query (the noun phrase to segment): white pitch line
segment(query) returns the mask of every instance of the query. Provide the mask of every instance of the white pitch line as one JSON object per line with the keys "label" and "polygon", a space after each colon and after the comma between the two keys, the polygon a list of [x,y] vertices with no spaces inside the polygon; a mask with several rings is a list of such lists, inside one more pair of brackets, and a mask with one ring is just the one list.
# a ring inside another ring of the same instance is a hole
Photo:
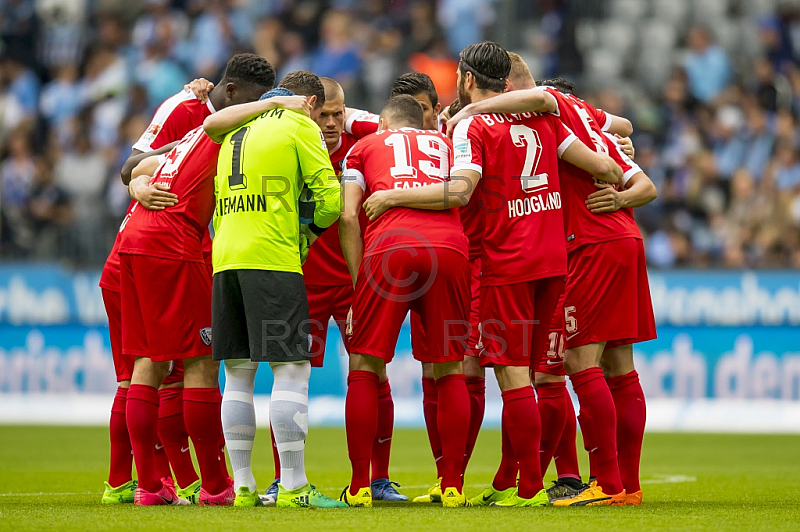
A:
{"label": "white pitch line", "polygon": [[67,495],[86,495],[96,493],[91,491],[84,492],[55,492],[57,493],[49,492],[37,492],[15,493],[0,493],[0,497],[18,497],[33,496],[54,495],[58,496]]}
{"label": "white pitch line", "polygon": [[666,475],[659,478],[647,479],[641,481],[640,484],[664,484],[683,483],[687,483],[694,482],[698,479],[696,477],[684,475]]}

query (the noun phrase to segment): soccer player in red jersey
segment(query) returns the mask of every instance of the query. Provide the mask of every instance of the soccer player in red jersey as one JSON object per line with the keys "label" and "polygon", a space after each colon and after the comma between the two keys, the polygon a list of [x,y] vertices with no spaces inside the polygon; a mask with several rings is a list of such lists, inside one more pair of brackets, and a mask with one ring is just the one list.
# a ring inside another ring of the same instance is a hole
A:
{"label": "soccer player in red jersey", "polygon": [[568,165],[562,165],[561,172],[571,178],[562,180],[565,200],[565,223],[569,262],[564,306],[566,339],[565,366],[570,375],[581,405],[581,425],[593,472],[597,474],[597,484],[579,494],[557,501],[557,505],[640,504],[642,498],[638,475],[645,416],[644,397],[634,368],[631,344],[655,338],[655,325],[650,298],[641,236],[630,209],[653,201],[657,193],[654,184],[619,148],[614,138],[603,133],[615,120],[574,96],[551,86],[508,94],[491,102],[484,102],[462,112],[464,117],[477,112],[535,110],[555,113],[578,134],[583,143],[601,153],[609,153],[624,170],[622,190],[596,183],[589,174]]}
{"label": "soccer player in red jersey", "polygon": [[[482,242],[480,310],[484,351],[481,356],[481,365],[493,365],[503,396],[503,462],[492,484],[478,497],[471,499],[472,504],[512,507],[546,505],[549,501],[543,488],[539,460],[540,425],[536,402],[529,374],[546,350],[549,324],[562,288],[567,268],[558,169],[558,158],[577,164],[603,181],[618,182],[622,171],[608,156],[595,153],[584,145],[554,116],[526,113],[517,115],[481,115],[459,123],[454,138],[454,164],[451,182],[436,186],[374,193],[365,203],[367,215],[374,219],[390,208],[399,206],[434,209],[465,205],[481,180],[480,197],[485,229]],[[462,51],[459,64],[459,102],[468,103],[495,97],[505,89],[511,65],[507,52],[494,42],[474,44]],[[546,325],[540,325],[536,318],[546,320]]]}
{"label": "soccer player in red jersey", "polygon": [[[130,186],[132,200],[129,212],[140,201],[142,207],[159,210],[175,205],[179,198],[158,184],[149,182],[149,176],[131,182],[131,171],[146,155],[166,153],[187,133],[202,124],[204,118],[214,111],[228,105],[257,99],[259,90],[268,90],[262,85],[250,94],[242,88],[247,84],[257,86],[266,61],[253,54],[239,54],[229,61],[222,81],[202,103],[192,92],[181,92],[168,99],[158,108],[151,124],[133,148],[131,155],[122,170],[122,181]],[[119,235],[102,270],[100,285],[109,321],[111,346],[119,385],[112,408],[110,424],[111,446],[111,464],[103,502],[125,500],[132,503],[135,484],[131,479],[132,454],[126,419],[126,403],[134,358],[122,354],[121,323]],[[171,482],[170,462],[178,482],[178,493],[196,503],[200,485],[191,459],[183,413],[183,364],[178,360],[165,379],[159,394],[158,443],[154,443],[160,475]],[[206,238],[204,248],[210,262],[210,239]]]}
{"label": "soccer player in red jersey", "polygon": [[372,506],[372,498],[369,483],[370,454],[378,423],[378,379],[393,356],[399,331],[409,309],[418,312],[426,332],[427,346],[423,362],[432,362],[440,399],[438,421],[443,447],[442,504],[454,507],[466,505],[461,475],[469,419],[469,399],[462,366],[464,351],[460,343],[468,328],[468,245],[457,211],[436,212],[410,209],[397,209],[367,226],[363,240],[359,220],[363,195],[396,188],[431,186],[446,180],[450,169],[450,143],[441,133],[423,129],[422,108],[411,96],[402,95],[390,98],[381,114],[379,132],[358,142],[346,159],[344,174],[345,209],[340,219],[340,238],[355,289],[353,302],[350,368],[346,406],[346,422],[349,454],[353,470],[351,484],[342,492],[342,500],[353,506]]}
{"label": "soccer player in red jersey", "polygon": [[[480,255],[480,213],[474,203],[461,209],[461,219],[465,233],[469,240],[469,256],[471,272],[471,293],[470,314],[471,334],[468,340],[463,363],[470,400],[470,422],[467,445],[462,466],[462,476],[465,471],[474,448],[484,415],[485,405],[485,370],[480,366],[478,356],[480,350],[477,346],[479,338],[478,327]],[[442,474],[441,468],[442,444],[438,432],[438,397],[431,363],[423,363],[422,389],[423,393],[423,411],[429,440],[437,469],[437,483],[425,494],[415,498],[412,502],[439,502],[441,495],[440,481]],[[391,92],[392,96],[406,94],[415,98],[423,108],[423,129],[438,129],[441,107],[435,87],[430,77],[423,73],[413,72],[402,75],[395,80]],[[410,321],[411,329],[412,352],[420,354],[420,358],[424,359],[427,346],[425,332],[418,314],[412,312]]]}

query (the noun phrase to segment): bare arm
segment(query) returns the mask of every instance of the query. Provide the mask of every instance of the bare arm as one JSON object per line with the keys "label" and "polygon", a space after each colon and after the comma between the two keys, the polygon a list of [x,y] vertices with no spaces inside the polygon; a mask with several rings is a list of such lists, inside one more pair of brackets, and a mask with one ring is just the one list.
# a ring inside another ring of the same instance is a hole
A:
{"label": "bare arm", "polygon": [[365,211],[370,220],[374,220],[389,209],[396,207],[403,207],[427,210],[445,210],[451,208],[464,206],[468,203],[482,175],[473,170],[456,170],[451,176],[451,180],[441,183],[427,186],[404,189],[395,189],[373,192],[364,204]]}
{"label": "bare arm", "polygon": [[147,152],[142,152],[136,149],[133,149],[129,157],[123,165],[121,172],[121,177],[123,184],[128,185],[132,178],[132,173],[135,167],[142,161],[150,156],[159,155],[169,152],[173,148],[180,142],[177,140],[153,151]]}
{"label": "bare arm", "polygon": [[622,137],[629,137],[633,132],[633,127],[631,122],[627,119],[610,113],[606,113],[611,120],[611,124],[607,130],[610,133],[618,135]]}
{"label": "bare arm", "polygon": [[612,186],[598,183],[596,185],[600,190],[590,195],[586,201],[587,208],[594,214],[614,212],[622,208],[637,208],[648,204],[657,198],[657,190],[655,185],[644,172],[638,172],[629,179],[622,191],[618,191]]}
{"label": "bare arm", "polygon": [[339,234],[344,257],[348,266],[352,281],[355,287],[359,268],[363,259],[363,242],[359,219],[359,215],[364,192],[360,185],[354,182],[343,182],[344,205],[339,220]]}
{"label": "bare arm", "polygon": [[596,153],[580,141],[576,140],[569,145],[560,157],[564,160],[590,173],[597,179],[608,183],[617,184],[621,182],[623,172],[617,163],[608,155]]}
{"label": "bare arm", "polygon": [[148,156],[137,165],[132,172],[133,177],[128,186],[128,191],[131,198],[139,202],[141,205],[149,210],[163,210],[178,203],[178,196],[170,192],[168,187],[150,182],[152,176],[158,168],[158,156]]}
{"label": "bare arm", "polygon": [[513,113],[536,112],[555,112],[557,108],[557,102],[554,96],[541,87],[537,88],[507,92],[494,97],[467,105],[447,122],[449,137],[456,124],[460,121],[476,114],[491,113]]}
{"label": "bare arm", "polygon": [[282,96],[236,105],[230,106],[208,116],[203,123],[203,127],[207,135],[216,143],[220,143],[228,133],[267,111],[278,107],[301,112],[310,115],[310,108],[305,96]]}

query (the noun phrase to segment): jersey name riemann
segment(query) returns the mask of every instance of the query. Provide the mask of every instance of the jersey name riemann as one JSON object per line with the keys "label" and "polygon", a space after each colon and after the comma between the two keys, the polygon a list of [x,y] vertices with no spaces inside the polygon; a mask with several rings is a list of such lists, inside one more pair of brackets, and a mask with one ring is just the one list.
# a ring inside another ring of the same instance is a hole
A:
{"label": "jersey name riemann", "polygon": [[214,217],[215,241],[213,249],[214,273],[232,269],[256,269],[302,273],[299,254],[299,221],[296,204],[305,182],[315,195],[316,204],[314,222],[321,227],[328,227],[337,219],[341,205],[339,182],[334,172],[319,127],[304,114],[274,108],[227,135],[222,143],[215,181],[217,202]]}

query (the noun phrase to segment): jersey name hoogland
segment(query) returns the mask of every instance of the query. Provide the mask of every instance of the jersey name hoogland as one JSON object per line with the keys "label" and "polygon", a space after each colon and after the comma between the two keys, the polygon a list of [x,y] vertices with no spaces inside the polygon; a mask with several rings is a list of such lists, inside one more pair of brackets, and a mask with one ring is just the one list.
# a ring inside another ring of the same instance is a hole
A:
{"label": "jersey name hoogland", "polygon": [[302,273],[299,252],[299,216],[297,210],[298,198],[305,182],[314,194],[316,202],[314,221],[319,227],[328,227],[337,219],[341,208],[340,188],[318,126],[305,115],[281,109],[269,110],[228,135],[222,142],[215,181],[216,205],[214,216],[215,241],[213,251],[214,272],[236,269],[254,269]]}

